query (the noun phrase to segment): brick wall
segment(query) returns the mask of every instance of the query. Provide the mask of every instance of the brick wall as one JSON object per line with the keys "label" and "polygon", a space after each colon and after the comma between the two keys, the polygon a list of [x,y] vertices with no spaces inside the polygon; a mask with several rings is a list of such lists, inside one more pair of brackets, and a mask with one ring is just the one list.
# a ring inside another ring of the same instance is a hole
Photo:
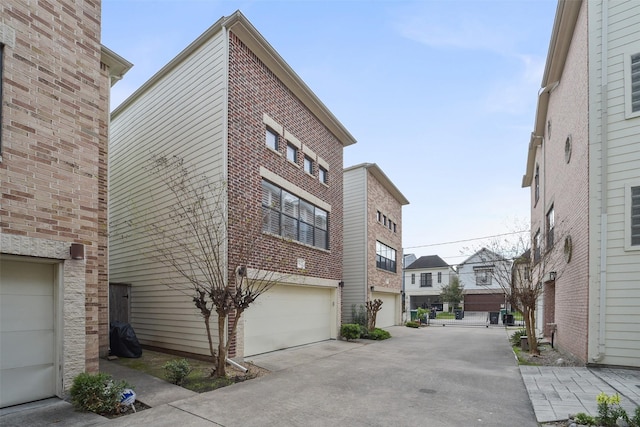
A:
{"label": "brick wall", "polygon": [[2,161],[0,168],[2,207],[0,213],[0,226],[3,234],[54,242],[81,243],[85,245],[84,304],[86,369],[92,372],[98,370],[98,355],[107,351],[107,287],[106,242],[108,82],[107,72],[100,64],[101,49],[100,36],[101,1],[40,1],[36,4],[9,0],[1,2],[0,13],[2,23],[15,31],[15,45],[5,47],[4,64],[2,134]]}
{"label": "brick wall", "polygon": [[[585,362],[587,357],[588,319],[589,314],[588,305],[588,208],[588,89],[586,8],[582,7],[560,84],[551,92],[543,146],[538,151],[536,161],[540,166],[541,183],[539,201],[532,200],[532,233],[538,228],[545,234],[545,217],[552,204],[555,211],[555,238],[553,268],[559,274],[554,286],[545,286],[545,291],[555,290],[555,298],[545,296],[544,301],[555,301],[555,307],[547,309],[546,322],[553,311],[557,328],[557,345]],[[571,260],[568,264],[563,257],[564,239],[570,235],[573,245]],[[566,139],[570,139],[571,155],[568,161],[565,153]]]}
{"label": "brick wall", "polygon": [[[371,255],[367,261],[367,265],[369,281],[366,292],[370,293],[370,285],[401,290],[402,286],[402,206],[368,170],[367,177],[367,194],[368,212],[367,218],[368,224],[368,253]],[[376,267],[376,240],[396,250],[396,273],[380,269]],[[377,210],[387,216],[387,220],[396,223],[396,232],[377,220]]]}

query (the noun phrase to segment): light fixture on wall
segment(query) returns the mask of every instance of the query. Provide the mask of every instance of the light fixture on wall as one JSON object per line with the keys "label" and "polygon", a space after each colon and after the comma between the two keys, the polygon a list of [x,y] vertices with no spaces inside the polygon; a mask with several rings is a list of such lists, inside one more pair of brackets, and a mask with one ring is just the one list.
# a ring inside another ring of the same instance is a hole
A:
{"label": "light fixture on wall", "polygon": [[83,260],[84,258],[84,245],[80,243],[72,243],[70,247],[70,254],[72,259],[77,260]]}
{"label": "light fixture on wall", "polygon": [[556,279],[556,273],[555,271],[551,271],[549,274],[549,277],[550,281],[555,281]]}
{"label": "light fixture on wall", "polygon": [[342,288],[344,287],[344,281],[340,281],[338,284],[339,287]]}
{"label": "light fixture on wall", "polygon": [[374,290],[374,286],[372,284],[370,287],[371,292],[375,291]]}

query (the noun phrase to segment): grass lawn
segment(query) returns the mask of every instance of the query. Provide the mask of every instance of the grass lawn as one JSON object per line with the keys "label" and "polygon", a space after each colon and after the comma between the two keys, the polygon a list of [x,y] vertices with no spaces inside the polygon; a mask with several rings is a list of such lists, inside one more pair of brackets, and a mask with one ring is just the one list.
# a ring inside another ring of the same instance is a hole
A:
{"label": "grass lawn", "polygon": [[[213,390],[239,382],[257,377],[265,373],[262,369],[252,365],[244,365],[250,370],[245,374],[227,365],[227,378],[216,378],[212,377],[213,367],[213,363],[197,359],[186,358],[192,370],[181,386],[187,389],[200,393]],[[166,362],[184,358],[179,356],[144,349],[141,358],[119,358],[114,362],[124,366],[141,371],[166,381],[166,378],[164,366]]]}
{"label": "grass lawn", "polygon": [[438,312],[436,316],[436,319],[455,319],[455,313],[442,312]]}

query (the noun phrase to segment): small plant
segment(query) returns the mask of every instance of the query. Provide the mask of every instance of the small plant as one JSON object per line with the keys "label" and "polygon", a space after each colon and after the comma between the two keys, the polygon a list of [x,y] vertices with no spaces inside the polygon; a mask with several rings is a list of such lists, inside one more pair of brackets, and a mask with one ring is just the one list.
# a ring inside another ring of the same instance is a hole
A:
{"label": "small plant", "polygon": [[422,309],[421,307],[417,309],[417,321],[422,322],[426,322],[430,310],[423,308]]}
{"label": "small plant", "polygon": [[573,419],[577,424],[589,426],[595,426],[596,422],[595,418],[587,414],[581,412],[581,413],[576,414]]}
{"label": "small plant", "polygon": [[342,324],[340,332],[341,336],[349,341],[357,339],[361,337],[361,330],[362,326],[358,324]]}
{"label": "small plant", "polygon": [[182,385],[187,376],[191,373],[192,369],[187,360],[183,358],[183,359],[170,360],[163,365],[163,367],[165,370],[165,375],[168,381],[174,384],[178,385]]}
{"label": "small plant", "polygon": [[125,408],[121,401],[123,391],[127,388],[132,388],[124,381],[115,382],[110,375],[103,373],[92,374],[88,373],[81,373],[74,378],[72,386],[70,390],[71,402],[78,411],[91,412],[102,415],[107,415],[121,413]]}
{"label": "small plant", "polygon": [[391,337],[391,334],[387,331],[379,328],[375,328],[374,330],[369,332],[369,337],[367,338],[374,340],[383,340],[387,339]]}
{"label": "small plant", "polygon": [[366,309],[364,305],[360,305],[357,309],[355,304],[352,304],[352,317],[353,323],[360,325],[366,328],[367,326],[368,321]]}
{"label": "small plant", "polygon": [[405,326],[412,328],[419,328],[419,323],[413,321],[409,321],[405,323]]}
{"label": "small plant", "polygon": [[610,396],[603,392],[601,392],[596,399],[598,406],[598,415],[595,420],[604,427],[615,427],[619,417],[629,424],[630,420],[626,412],[620,405],[620,396],[616,393]]}
{"label": "small plant", "polygon": [[521,329],[516,331],[510,336],[510,343],[514,346],[520,347],[521,343],[521,338],[522,336],[526,336],[527,334],[525,329]]}

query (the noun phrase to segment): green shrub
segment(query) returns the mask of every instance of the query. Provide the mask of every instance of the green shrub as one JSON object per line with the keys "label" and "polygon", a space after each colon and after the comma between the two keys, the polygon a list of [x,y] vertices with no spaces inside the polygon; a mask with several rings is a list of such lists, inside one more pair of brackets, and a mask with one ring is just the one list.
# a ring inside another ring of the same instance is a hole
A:
{"label": "green shrub", "polygon": [[430,310],[423,308],[418,308],[417,311],[417,321],[422,322],[426,322]]}
{"label": "green shrub", "polygon": [[163,367],[165,370],[165,375],[168,381],[174,384],[178,385],[182,385],[186,377],[191,373],[192,369],[187,360],[183,358],[183,359],[170,360],[163,365]]}
{"label": "green shrub", "polygon": [[527,336],[526,330],[525,329],[521,329],[521,330],[516,331],[511,335],[510,340],[510,341],[513,346],[517,346],[519,347],[521,343],[521,337],[523,336]]}
{"label": "green shrub", "polygon": [[72,386],[70,390],[71,402],[77,410],[96,413],[102,415],[122,413],[124,406],[120,403],[123,390],[131,387],[124,381],[115,382],[110,375],[103,373],[93,374],[85,373],[81,373],[74,378]]}
{"label": "green shrub", "polygon": [[376,328],[374,330],[369,332],[369,337],[367,338],[374,340],[383,340],[387,339],[391,337],[391,334],[387,331],[382,329]]}
{"label": "green shrub", "polygon": [[361,326],[357,324],[343,324],[341,327],[340,333],[342,337],[348,340],[352,340],[357,339],[361,337]]}
{"label": "green shrub", "polygon": [[581,413],[576,414],[574,418],[574,421],[578,424],[589,426],[595,426],[596,424],[595,418],[587,414],[581,412]]}
{"label": "green shrub", "polygon": [[360,331],[360,338],[366,339],[369,338],[369,331],[367,327],[363,325],[359,325]]}
{"label": "green shrub", "polygon": [[407,321],[405,324],[405,326],[413,328],[419,328],[419,323],[412,321]]}

